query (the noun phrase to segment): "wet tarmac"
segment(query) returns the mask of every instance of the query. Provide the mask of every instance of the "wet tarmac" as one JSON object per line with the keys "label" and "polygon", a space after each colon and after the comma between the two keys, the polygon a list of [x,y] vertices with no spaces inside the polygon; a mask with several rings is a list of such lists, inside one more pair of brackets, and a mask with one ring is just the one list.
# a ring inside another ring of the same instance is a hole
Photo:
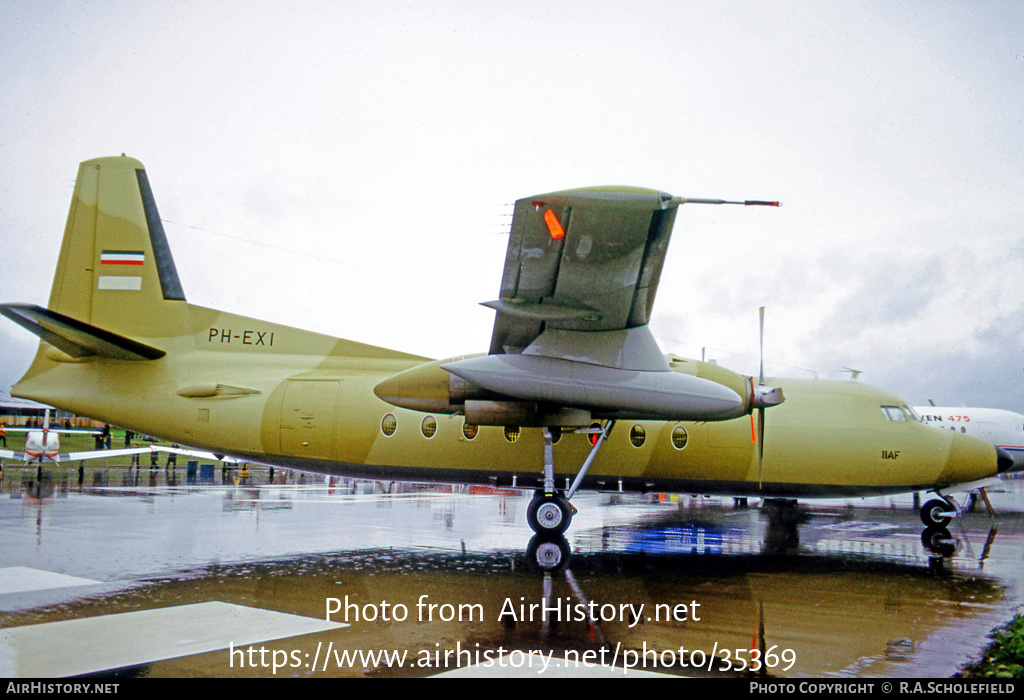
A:
{"label": "wet tarmac", "polygon": [[[745,508],[726,498],[581,493],[573,500],[579,510],[564,541],[538,542],[526,525],[527,491],[345,480],[290,472],[204,470],[189,480],[184,469],[47,471],[39,483],[35,469],[6,468],[0,497],[0,674],[41,676],[110,672],[145,677],[301,676],[324,677],[432,676],[479,663],[487,675],[556,673],[552,659],[563,658],[563,674],[592,673],[599,661],[619,667],[619,674],[650,672],[695,676],[765,675],[772,677],[949,677],[984,648],[987,633],[1020,611],[1024,597],[1024,480],[1007,480],[1003,492],[991,494],[995,519],[980,502],[945,531],[925,531],[910,498],[804,502],[795,508],[751,499]],[[81,649],[66,641],[82,637]]]}

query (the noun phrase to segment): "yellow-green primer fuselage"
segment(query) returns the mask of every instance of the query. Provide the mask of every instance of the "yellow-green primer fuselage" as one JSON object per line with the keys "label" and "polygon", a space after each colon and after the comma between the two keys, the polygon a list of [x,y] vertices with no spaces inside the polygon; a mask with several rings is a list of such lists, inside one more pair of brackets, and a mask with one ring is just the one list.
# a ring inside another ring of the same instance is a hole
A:
{"label": "yellow-green primer fuselage", "polygon": [[[142,164],[124,157],[90,160],[81,166],[48,308],[7,305],[0,310],[43,338],[31,367],[11,393],[164,439],[256,461],[325,473],[383,479],[467,482],[531,488],[540,484],[543,447],[541,428],[493,425],[467,426],[463,415],[402,409],[380,399],[373,390],[394,375],[431,361],[424,358],[190,305],[184,300]],[[715,422],[618,421],[589,471],[583,487],[610,490],[653,490],[776,497],[862,495],[937,489],[996,475],[998,458],[991,444],[952,432],[932,430],[912,420],[891,420],[906,403],[888,392],[855,382],[772,380],[784,392],[785,402],[766,411],[763,460],[760,466],[750,416]],[[552,446],[558,489],[575,475],[591,448],[589,436],[563,430]],[[717,367],[672,358],[671,369],[741,386],[749,380]]]}

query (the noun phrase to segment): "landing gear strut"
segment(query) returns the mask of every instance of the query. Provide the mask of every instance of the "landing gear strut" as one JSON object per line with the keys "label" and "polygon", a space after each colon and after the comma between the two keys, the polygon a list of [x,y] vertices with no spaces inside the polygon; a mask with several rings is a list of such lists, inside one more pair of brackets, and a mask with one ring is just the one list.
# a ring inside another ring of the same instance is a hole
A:
{"label": "landing gear strut", "polygon": [[[609,420],[597,435],[592,448],[568,490],[564,494],[555,488],[553,457],[553,439],[549,428],[543,428],[544,450],[543,488],[537,491],[530,503],[527,512],[527,521],[532,530],[538,535],[557,536],[565,532],[577,510],[571,505],[570,500],[578,489],[598,452],[614,425],[614,421]],[[583,432],[594,432],[589,430]]]}

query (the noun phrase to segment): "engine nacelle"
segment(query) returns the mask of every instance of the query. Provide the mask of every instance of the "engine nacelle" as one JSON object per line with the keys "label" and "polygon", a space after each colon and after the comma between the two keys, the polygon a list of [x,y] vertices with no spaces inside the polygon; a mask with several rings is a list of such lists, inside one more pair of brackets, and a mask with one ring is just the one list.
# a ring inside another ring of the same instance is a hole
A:
{"label": "engine nacelle", "polygon": [[451,358],[446,360],[442,360],[425,363],[396,374],[380,383],[375,387],[374,391],[378,398],[398,407],[424,412],[444,414],[462,414],[466,400],[494,398],[491,394],[454,375],[441,368],[442,364],[464,358]]}
{"label": "engine nacelle", "polygon": [[668,357],[670,371],[658,372],[625,371],[594,364],[523,355],[480,355],[428,362],[396,374],[375,386],[375,395],[392,405],[417,411],[449,415],[464,414],[468,423],[479,425],[502,425],[575,427],[589,425],[594,419],[615,418],[643,420],[726,420],[750,413],[760,402],[752,379],[710,363]]}

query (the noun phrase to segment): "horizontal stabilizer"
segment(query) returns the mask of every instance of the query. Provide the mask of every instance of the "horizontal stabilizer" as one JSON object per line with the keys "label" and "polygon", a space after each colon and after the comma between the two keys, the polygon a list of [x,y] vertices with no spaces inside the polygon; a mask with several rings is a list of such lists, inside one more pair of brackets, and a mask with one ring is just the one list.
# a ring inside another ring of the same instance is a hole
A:
{"label": "horizontal stabilizer", "polygon": [[113,359],[134,361],[159,359],[167,354],[162,350],[77,320],[57,312],[34,305],[7,304],[0,306],[0,313],[73,358],[77,359],[90,356],[99,356]]}

